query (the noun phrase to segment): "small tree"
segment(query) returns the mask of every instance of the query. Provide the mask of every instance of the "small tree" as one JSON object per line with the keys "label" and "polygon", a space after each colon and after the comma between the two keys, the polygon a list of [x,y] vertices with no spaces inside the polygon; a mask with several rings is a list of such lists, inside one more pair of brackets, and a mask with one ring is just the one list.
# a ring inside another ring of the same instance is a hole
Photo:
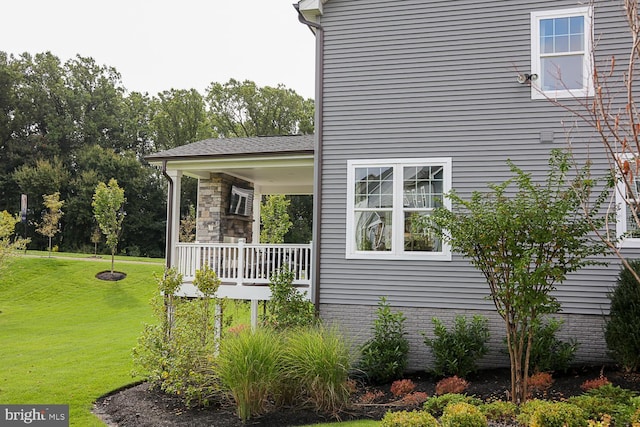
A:
{"label": "small tree", "polygon": [[5,266],[9,258],[19,251],[25,248],[29,240],[27,239],[19,239],[12,240],[11,237],[14,232],[15,226],[19,221],[19,219],[13,216],[5,210],[5,211],[0,212],[0,270]]}
{"label": "small tree", "polygon": [[52,239],[60,230],[59,222],[63,215],[62,208],[64,201],[59,200],[60,192],[56,192],[49,195],[43,195],[43,205],[45,206],[46,210],[43,215],[43,220],[36,229],[37,232],[48,238],[48,245],[49,257],[51,256],[52,246]]}
{"label": "small tree", "polygon": [[284,243],[284,236],[292,225],[288,212],[288,208],[290,201],[283,195],[269,195],[266,199],[261,208],[261,216],[262,228],[259,240],[263,243],[271,243],[273,244]]}
{"label": "small tree", "polygon": [[[568,154],[554,149],[549,162],[549,171],[545,185],[538,185],[533,182],[531,176],[509,162],[515,177],[499,185],[490,185],[490,193],[474,192],[470,200],[464,200],[453,191],[447,196],[452,200],[453,210],[438,207],[432,216],[435,229],[447,229],[443,237],[450,242],[453,249],[469,259],[473,265],[483,273],[490,289],[491,296],[499,314],[505,322],[508,348],[511,366],[511,397],[518,404],[526,398],[530,355],[534,331],[533,326],[541,316],[559,311],[559,304],[552,291],[566,279],[567,274],[594,263],[590,256],[604,254],[607,247],[590,235],[593,224],[603,225],[605,217],[596,217],[597,206],[587,218],[580,214],[580,200],[591,192],[594,182],[587,179],[588,168],[580,169],[571,183],[567,176],[570,166]],[[518,189],[512,197],[507,194],[508,188],[515,183]],[[606,196],[598,198],[596,205],[603,200]]]}
{"label": "small tree", "polygon": [[98,226],[94,228],[94,229],[91,236],[91,241],[94,245],[94,257],[97,257],[97,247],[99,242],[100,244],[102,234],[101,233],[99,226]]}
{"label": "small tree", "polygon": [[190,204],[188,212],[180,221],[179,236],[179,242],[194,242],[196,237],[196,216],[194,204]]}
{"label": "small tree", "polygon": [[124,218],[124,213],[122,208],[126,200],[124,196],[124,189],[120,188],[116,180],[112,178],[107,185],[102,182],[97,185],[93,198],[92,204],[94,211],[94,215],[102,232],[106,238],[106,244],[111,250],[111,273],[114,274],[114,264],[115,254]]}

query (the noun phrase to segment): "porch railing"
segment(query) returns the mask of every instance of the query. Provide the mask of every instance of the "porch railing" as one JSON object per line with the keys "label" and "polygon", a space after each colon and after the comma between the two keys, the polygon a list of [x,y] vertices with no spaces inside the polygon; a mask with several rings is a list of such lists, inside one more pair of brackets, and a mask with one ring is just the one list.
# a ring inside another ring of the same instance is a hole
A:
{"label": "porch railing", "polygon": [[182,274],[185,281],[192,281],[196,271],[206,265],[210,267],[218,276],[224,284],[249,285],[261,285],[268,284],[272,275],[277,272],[285,265],[294,273],[294,285],[303,286],[311,286],[311,271],[312,267],[311,244],[247,244],[241,238],[239,242],[234,244],[220,243],[177,243],[176,248],[176,268]]}

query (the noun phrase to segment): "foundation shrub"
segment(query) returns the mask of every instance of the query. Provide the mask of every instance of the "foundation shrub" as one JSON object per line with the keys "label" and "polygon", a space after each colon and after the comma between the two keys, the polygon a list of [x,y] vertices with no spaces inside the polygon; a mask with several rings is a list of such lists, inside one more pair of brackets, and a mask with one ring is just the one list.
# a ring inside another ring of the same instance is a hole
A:
{"label": "foundation shrub", "polygon": [[571,339],[567,342],[562,341],[557,337],[557,333],[565,322],[554,318],[550,318],[545,321],[536,321],[533,325],[533,339],[531,347],[530,362],[530,370],[533,372],[556,372],[561,371],[566,372],[574,358],[579,345],[576,340]]}
{"label": "foundation shrub", "polygon": [[458,394],[462,393],[468,389],[469,383],[465,380],[456,376],[451,377],[440,380],[436,385],[435,390],[435,395],[454,394]]}
{"label": "foundation shrub", "polygon": [[478,407],[464,402],[458,402],[446,406],[440,420],[442,427],[486,427],[488,423],[486,416],[480,411]]}
{"label": "foundation shrub", "polygon": [[[575,396],[568,399],[568,402],[582,409],[586,418],[593,420],[603,421],[605,416],[606,415],[614,418],[615,420],[617,414],[625,412],[624,409],[626,406],[614,403],[611,399],[600,397],[585,395]],[[619,425],[617,421],[615,425]],[[619,424],[623,426],[627,424]]]}
{"label": "foundation shrub", "polygon": [[[615,289],[608,295],[611,302],[610,315],[605,326],[605,337],[608,348],[612,357],[628,371],[637,371],[640,366],[640,287],[630,270],[625,267],[620,272]],[[636,272],[640,271],[640,260],[634,260],[629,262],[630,267]]]}
{"label": "foundation shrub", "polygon": [[591,380],[587,380],[582,383],[580,387],[584,392],[594,389],[598,388],[602,386],[611,384],[611,382],[605,376],[601,376],[599,377]]}
{"label": "foundation shrub", "polygon": [[450,404],[462,402],[477,406],[481,405],[482,401],[474,397],[461,394],[443,394],[445,395],[431,397],[423,404],[423,409],[435,417],[440,417],[443,413],[445,407]]}
{"label": "foundation shrub", "polygon": [[401,401],[404,405],[417,406],[423,404],[429,397],[426,392],[413,392],[404,396]]}
{"label": "foundation shrub", "polygon": [[544,392],[550,388],[554,381],[551,374],[547,372],[538,372],[529,377],[528,381],[528,385],[531,391]]}
{"label": "foundation shrub", "polygon": [[439,427],[438,421],[433,416],[426,412],[422,411],[399,411],[395,412],[387,412],[382,419],[380,423],[380,427]]}
{"label": "foundation shrub", "polygon": [[554,402],[534,399],[526,402],[520,408],[520,413],[517,418],[518,423],[531,427],[584,427],[588,424],[584,411],[575,405],[565,402]]}
{"label": "foundation shrub", "polygon": [[369,380],[374,383],[385,383],[400,378],[406,369],[409,349],[409,344],[406,338],[405,323],[406,319],[402,312],[393,312],[385,297],[381,297],[377,309],[377,315],[372,329],[373,337],[364,343],[360,348],[361,357],[358,368],[365,373]]}
{"label": "foundation shrub", "polygon": [[315,324],[317,320],[313,303],[307,299],[299,292],[293,284],[294,278],[294,272],[285,265],[275,274],[271,277],[269,285],[271,292],[271,297],[267,304],[268,308],[268,312],[265,319],[266,324],[277,329],[285,330],[283,329],[311,326]]}
{"label": "foundation shrub", "polygon": [[487,319],[481,316],[473,316],[470,322],[465,316],[456,316],[452,330],[448,330],[442,321],[435,317],[432,318],[435,338],[429,338],[423,333],[425,345],[431,349],[435,359],[433,371],[437,376],[449,376],[453,375],[464,377],[477,370],[477,361],[483,357],[488,351],[489,332]]}
{"label": "foundation shrub", "polygon": [[636,392],[622,388],[618,386],[614,386],[611,384],[606,384],[602,386],[588,391],[587,390],[586,395],[597,397],[606,398],[611,400],[615,403],[618,404],[628,405],[637,396]]}
{"label": "foundation shrub", "polygon": [[381,399],[385,396],[384,392],[380,390],[374,390],[372,391],[368,391],[365,393],[358,399],[360,403],[365,404],[371,404]]}

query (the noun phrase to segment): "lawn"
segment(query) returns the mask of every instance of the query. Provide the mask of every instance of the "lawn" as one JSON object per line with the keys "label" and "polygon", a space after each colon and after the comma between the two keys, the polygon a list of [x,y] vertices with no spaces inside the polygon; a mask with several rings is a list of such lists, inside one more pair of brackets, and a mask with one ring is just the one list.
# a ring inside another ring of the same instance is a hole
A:
{"label": "lawn", "polygon": [[70,404],[70,426],[103,426],[91,413],[92,402],[101,395],[135,381],[131,376],[131,352],[144,323],[153,320],[149,301],[156,289],[154,275],[162,272],[162,263],[128,263],[116,261],[116,270],[127,272],[127,278],[118,282],[107,282],[96,279],[95,274],[110,267],[104,261],[82,261],[66,258],[27,257],[14,260],[8,268],[0,273],[0,341],[0,404]]}

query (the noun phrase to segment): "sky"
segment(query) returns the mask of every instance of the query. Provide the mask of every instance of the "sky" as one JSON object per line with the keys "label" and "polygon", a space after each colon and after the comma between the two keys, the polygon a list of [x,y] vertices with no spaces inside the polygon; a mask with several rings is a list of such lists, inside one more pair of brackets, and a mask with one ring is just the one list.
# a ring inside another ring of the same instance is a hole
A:
{"label": "sky", "polygon": [[306,98],[314,98],[314,76],[315,40],[311,31],[298,21],[297,13],[293,7],[293,0],[11,0],[2,2],[0,9],[0,51],[16,55],[26,52],[33,54],[50,51],[63,62],[78,55],[93,58],[97,64],[114,67],[121,74],[124,87],[130,91],[147,92],[152,96],[163,90],[196,88],[202,95],[211,82],[225,83],[231,78],[238,80],[251,80],[260,86],[275,86],[281,83]]}

